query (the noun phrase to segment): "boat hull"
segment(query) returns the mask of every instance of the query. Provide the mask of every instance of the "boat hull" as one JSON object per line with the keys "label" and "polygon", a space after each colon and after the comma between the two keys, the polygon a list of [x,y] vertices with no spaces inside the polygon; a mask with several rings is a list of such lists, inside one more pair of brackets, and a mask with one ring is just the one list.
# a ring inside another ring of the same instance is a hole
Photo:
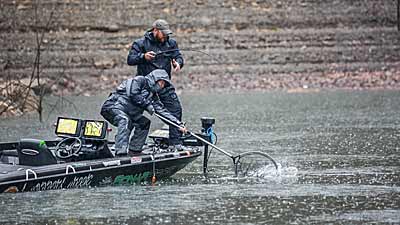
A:
{"label": "boat hull", "polygon": [[9,172],[9,173],[0,175],[0,193],[9,192],[16,192],[39,191],[63,189],[80,188],[120,185],[129,185],[162,179],[171,176],[201,155],[201,151],[187,151],[183,152],[167,153],[162,154],[115,158],[92,161],[82,161],[74,163],[68,163],[38,167],[20,168],[16,171]]}

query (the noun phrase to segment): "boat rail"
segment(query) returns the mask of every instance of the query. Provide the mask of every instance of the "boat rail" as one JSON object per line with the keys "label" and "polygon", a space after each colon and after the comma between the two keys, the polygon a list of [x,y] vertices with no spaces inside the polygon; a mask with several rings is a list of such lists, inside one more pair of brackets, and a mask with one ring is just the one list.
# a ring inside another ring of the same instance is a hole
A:
{"label": "boat rail", "polygon": [[36,172],[31,169],[26,169],[25,174],[26,172],[26,179],[24,180],[28,181],[29,179],[29,172],[30,172],[34,175],[34,179],[37,179],[37,175]]}
{"label": "boat rail", "polygon": [[75,168],[71,165],[67,165],[66,168],[66,172],[65,172],[68,176],[69,170],[69,168],[71,168],[73,172],[73,173],[77,173],[76,172]]}

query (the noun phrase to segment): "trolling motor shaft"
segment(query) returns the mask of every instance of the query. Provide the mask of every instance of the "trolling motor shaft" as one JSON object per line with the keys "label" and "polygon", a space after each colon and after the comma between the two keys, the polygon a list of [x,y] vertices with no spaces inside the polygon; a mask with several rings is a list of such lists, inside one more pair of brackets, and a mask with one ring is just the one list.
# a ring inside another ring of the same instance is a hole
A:
{"label": "trolling motor shaft", "polygon": [[[214,123],[215,125],[215,119],[210,117],[203,117],[201,118],[202,128],[202,134],[203,134],[210,137],[210,141],[212,142],[212,138],[213,132],[212,127]],[[207,175],[208,162],[209,154],[209,145],[206,143],[204,143],[204,150],[203,169],[203,173],[206,177]]]}

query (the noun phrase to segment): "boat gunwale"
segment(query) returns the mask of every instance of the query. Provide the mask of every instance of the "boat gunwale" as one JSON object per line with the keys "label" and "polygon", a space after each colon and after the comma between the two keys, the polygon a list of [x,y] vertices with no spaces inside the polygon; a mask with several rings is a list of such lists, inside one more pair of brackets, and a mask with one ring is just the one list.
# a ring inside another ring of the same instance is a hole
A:
{"label": "boat gunwale", "polygon": [[[154,160],[135,162],[130,161],[133,157],[130,156],[114,158],[106,158],[109,159],[115,159],[113,160],[104,161],[96,160],[96,164],[92,160],[88,160],[71,163],[62,163],[36,167],[40,170],[35,170],[35,167],[24,168],[23,170],[17,171],[12,171],[11,173],[19,173],[17,174],[12,174],[14,176],[7,180],[0,181],[0,185],[4,185],[8,183],[20,182],[33,181],[37,181],[43,179],[73,175],[79,175],[83,173],[91,172],[99,172],[113,168],[123,168],[135,166],[141,166],[154,163],[160,163],[166,161],[174,161],[189,158],[198,158],[201,154],[201,150],[191,151],[185,155],[179,155],[179,157],[173,157],[155,158]],[[73,165],[86,162],[91,162],[93,163],[89,165],[87,164],[81,167],[89,167],[89,169],[74,170],[76,172],[66,173],[69,166],[71,166],[75,169],[80,168]],[[19,179],[9,180],[14,177],[17,178],[21,177],[26,177],[26,172],[28,169],[32,170],[37,176],[37,178],[23,179]],[[51,173],[51,167],[59,166],[54,169],[59,169],[60,171],[64,171],[63,173],[49,174],[50,175],[38,176],[42,173]],[[116,165],[105,166],[104,163],[109,162],[117,161],[122,162],[121,159],[124,159],[125,163],[124,164]],[[5,174],[0,174],[0,180],[3,175],[6,180],[6,175],[10,175],[10,173]],[[91,167],[96,165],[102,167],[93,168]],[[174,155],[170,153],[171,154],[162,154],[165,155]],[[149,155],[141,155],[144,156],[151,156]],[[66,165],[62,166],[59,165]]]}

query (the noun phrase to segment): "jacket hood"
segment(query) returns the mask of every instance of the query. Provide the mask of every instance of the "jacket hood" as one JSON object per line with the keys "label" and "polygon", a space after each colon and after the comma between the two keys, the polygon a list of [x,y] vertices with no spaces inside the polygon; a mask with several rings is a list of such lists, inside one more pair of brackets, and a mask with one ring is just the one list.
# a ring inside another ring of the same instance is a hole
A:
{"label": "jacket hood", "polygon": [[157,81],[159,80],[163,80],[166,82],[166,86],[171,85],[171,81],[170,81],[168,73],[165,70],[161,69],[156,69],[146,76],[147,82],[150,88],[154,87]]}
{"label": "jacket hood", "polygon": [[156,42],[156,40],[154,36],[153,35],[152,31],[147,31],[144,35],[145,38],[148,39],[153,42]]}

